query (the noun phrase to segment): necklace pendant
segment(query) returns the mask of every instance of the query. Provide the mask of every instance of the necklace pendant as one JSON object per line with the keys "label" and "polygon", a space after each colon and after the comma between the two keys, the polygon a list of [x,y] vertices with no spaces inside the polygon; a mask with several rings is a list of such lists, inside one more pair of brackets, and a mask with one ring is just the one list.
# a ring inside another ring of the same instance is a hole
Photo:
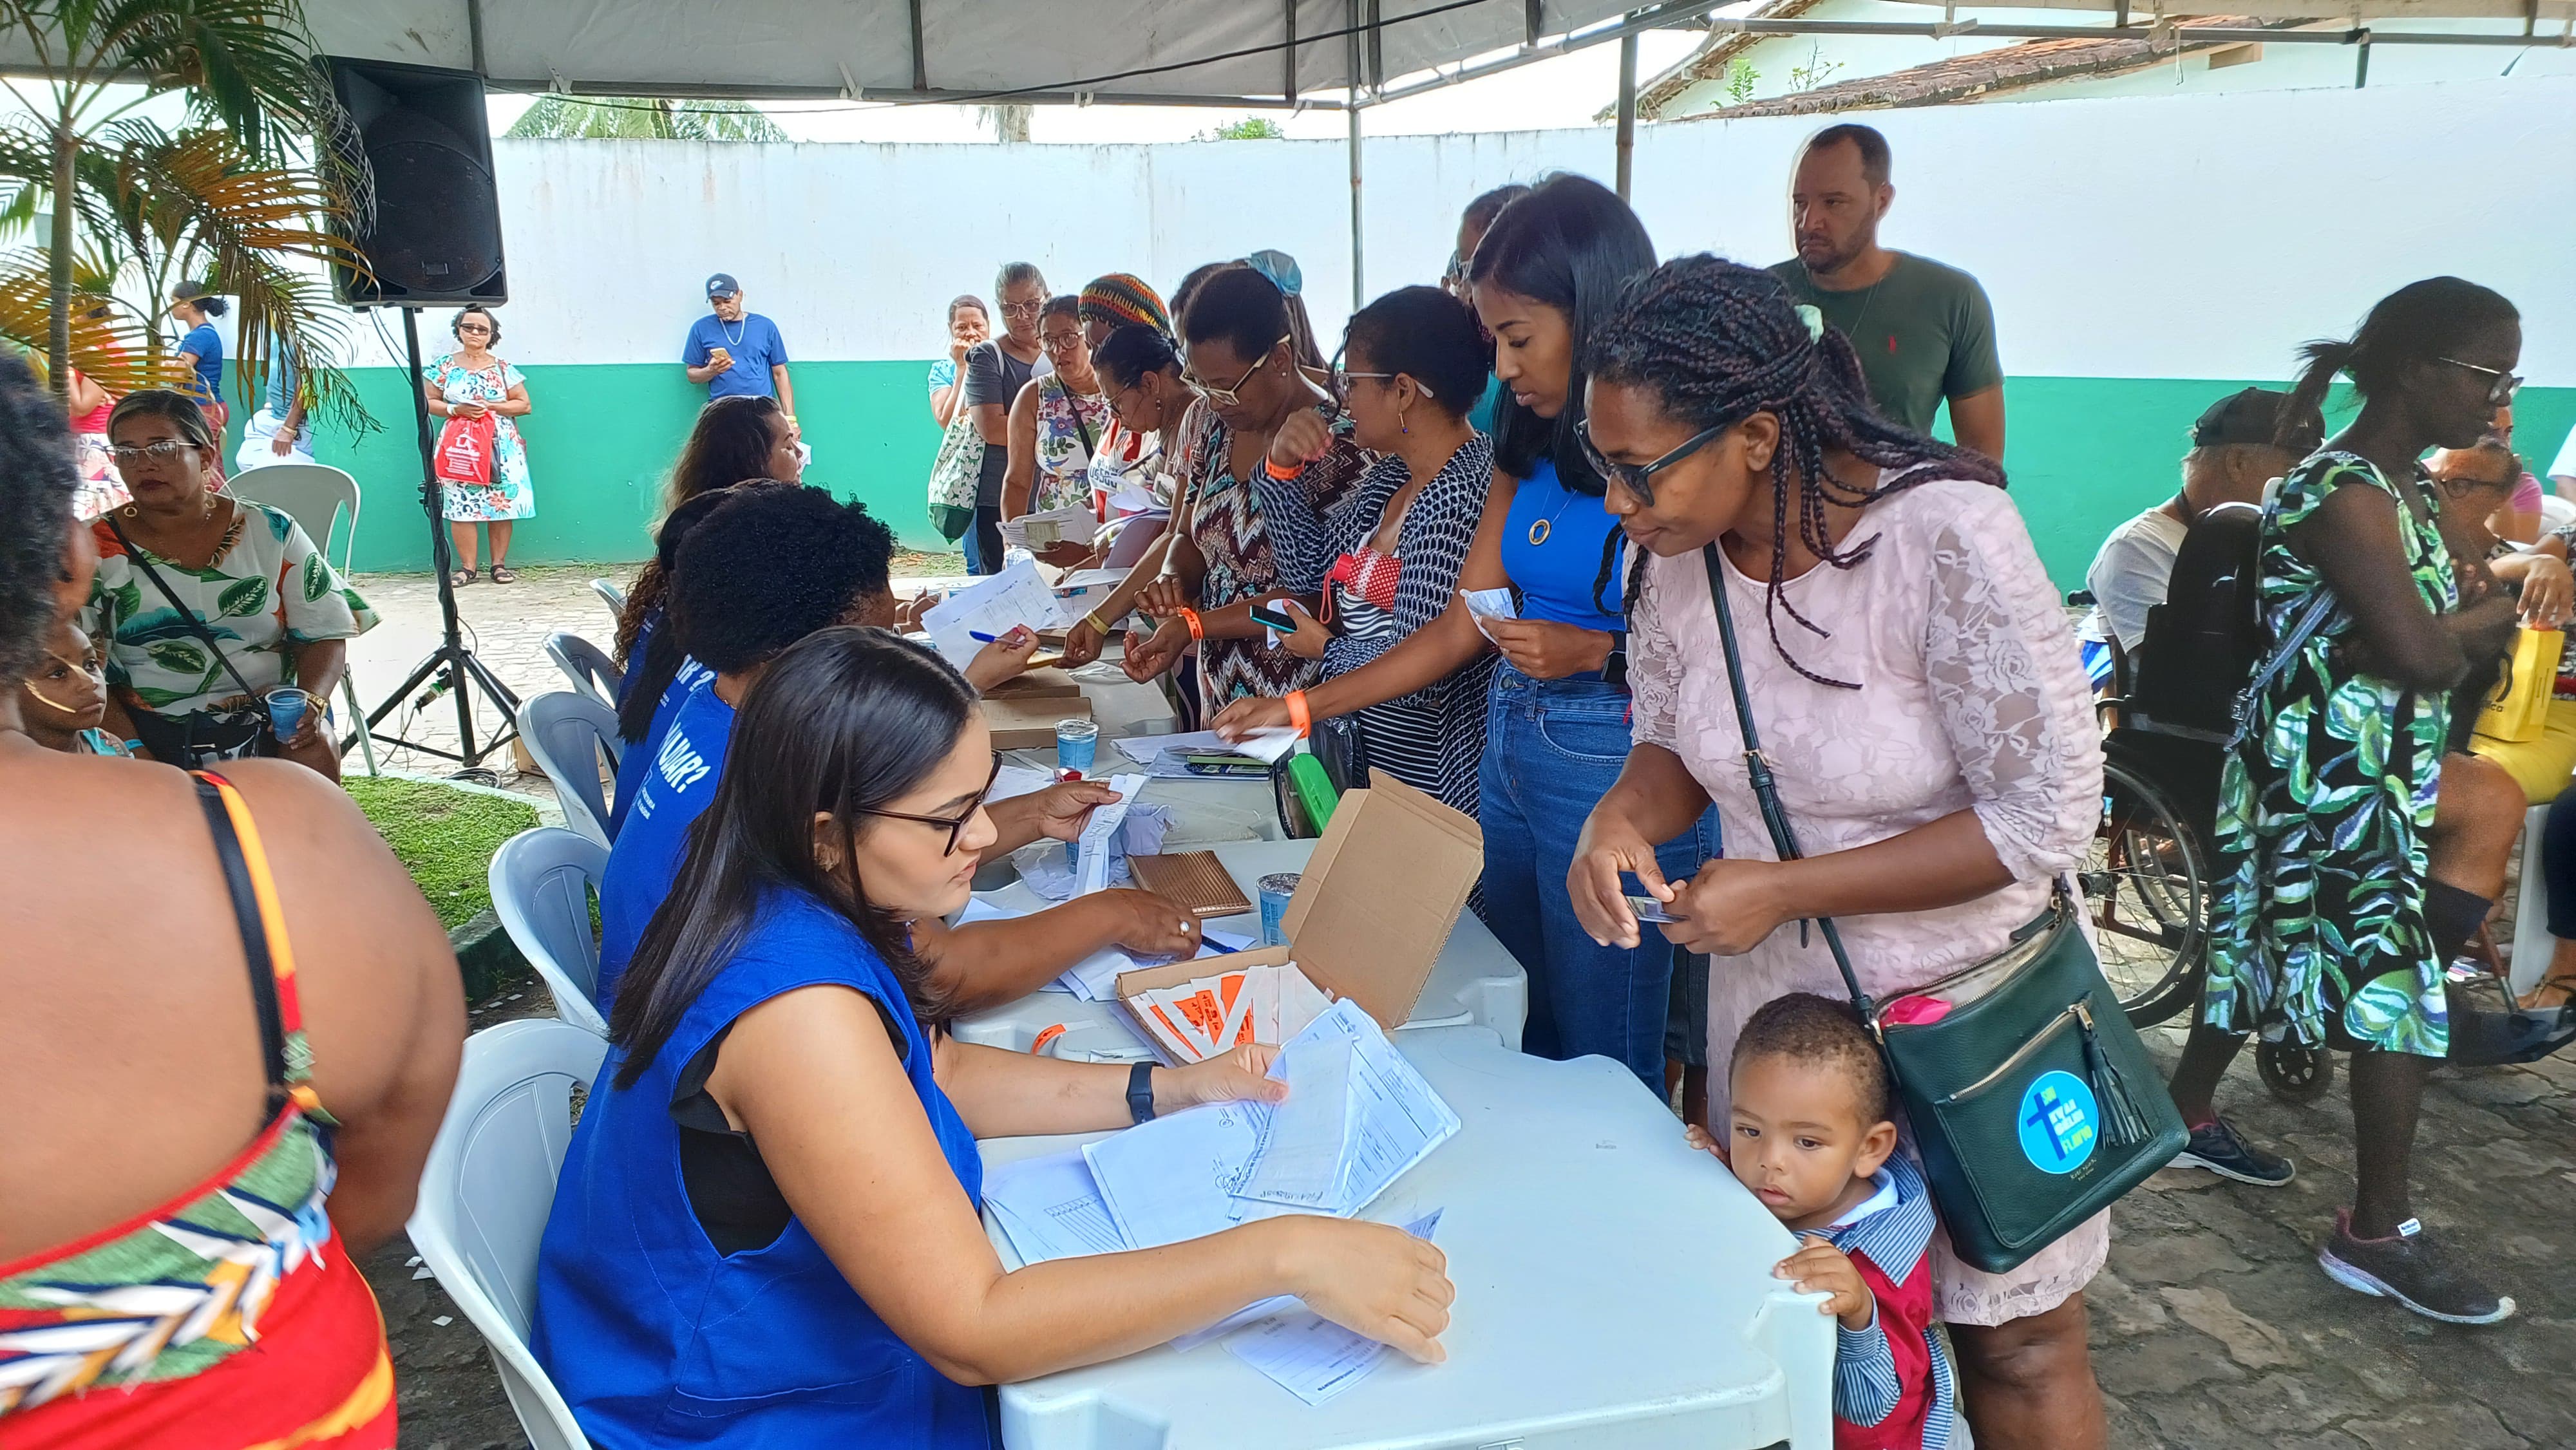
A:
{"label": "necklace pendant", "polygon": [[1528,532],[1529,543],[1533,546],[1543,546],[1552,534],[1552,521],[1548,519],[1540,519],[1533,522]]}

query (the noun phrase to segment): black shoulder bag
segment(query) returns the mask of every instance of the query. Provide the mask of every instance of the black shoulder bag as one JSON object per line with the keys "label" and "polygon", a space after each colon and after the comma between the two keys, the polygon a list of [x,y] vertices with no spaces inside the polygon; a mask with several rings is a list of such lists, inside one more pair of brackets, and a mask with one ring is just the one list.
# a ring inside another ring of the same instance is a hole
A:
{"label": "black shoulder bag", "polygon": [[[1961,1259],[1990,1274],[2010,1270],[2099,1212],[2181,1152],[2189,1135],[2142,1044],[2102,976],[2095,953],[2078,926],[2076,905],[2062,879],[2048,908],[2017,930],[2005,950],[1904,995],[1948,1004],[1936,1021],[1897,1024],[1861,989],[1832,918],[1814,919],[1852,1001],[1880,1047],[1911,1129],[1941,1218]],[[1798,860],[1801,854],[1759,741],[1743,674],[1718,548],[1703,551],[1752,789],[1779,859]]]}
{"label": "black shoulder bag", "polygon": [[148,579],[189,630],[254,704],[250,708],[225,711],[207,709],[178,717],[140,708],[129,711],[138,739],[155,760],[193,771],[224,760],[275,753],[267,711],[256,703],[259,695],[245,680],[210,629],[178,596],[110,514],[107,522],[134,566]]}

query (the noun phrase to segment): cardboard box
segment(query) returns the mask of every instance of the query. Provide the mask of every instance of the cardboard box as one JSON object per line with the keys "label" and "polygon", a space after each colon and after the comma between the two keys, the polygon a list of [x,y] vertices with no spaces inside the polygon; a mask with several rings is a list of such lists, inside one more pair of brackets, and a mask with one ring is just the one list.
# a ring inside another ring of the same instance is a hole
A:
{"label": "cardboard box", "polygon": [[1235,967],[1292,963],[1310,982],[1332,997],[1349,997],[1389,1031],[1407,1021],[1482,871],[1482,835],[1476,821],[1381,771],[1372,771],[1369,788],[1345,793],[1306,867],[1282,923],[1289,945],[1121,973],[1115,986],[1123,1006],[1137,993],[1173,987]]}
{"label": "cardboard box", "polygon": [[1078,694],[1071,696],[1040,696],[985,698],[980,707],[991,731],[994,750],[1051,748],[1056,744],[1058,722],[1070,718],[1089,720],[1093,714],[1090,701]]}
{"label": "cardboard box", "polygon": [[1067,671],[1060,668],[1037,668],[999,684],[984,693],[987,699],[1024,699],[1044,697],[1074,697],[1083,694],[1081,685]]}

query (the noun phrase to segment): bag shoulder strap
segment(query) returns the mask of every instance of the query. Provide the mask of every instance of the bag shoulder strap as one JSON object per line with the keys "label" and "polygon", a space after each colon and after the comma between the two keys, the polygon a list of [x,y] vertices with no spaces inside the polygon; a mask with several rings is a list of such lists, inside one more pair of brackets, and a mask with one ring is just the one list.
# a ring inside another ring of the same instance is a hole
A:
{"label": "bag shoulder strap", "polygon": [[192,633],[214,654],[217,661],[247,696],[256,699],[259,694],[243,677],[210,629],[178,596],[161,574],[152,565],[147,554],[134,543],[111,513],[105,516],[110,528],[132,562],[151,582]]}
{"label": "bag shoulder strap", "polygon": [[[1803,859],[1760,742],[1743,671],[1718,545],[1712,541],[1702,551],[1720,636],[1733,703],[1745,749],[1747,773],[1766,828],[1780,861]],[[1813,919],[1843,979],[1851,1001],[1866,1025],[1874,1021],[1874,1003],[1858,982],[1834,921],[1827,916]]]}
{"label": "bag shoulder strap", "polygon": [[247,965],[257,1014],[272,1117],[290,1101],[310,1116],[329,1121],[311,1087],[311,1058],[304,1039],[294,960],[274,882],[255,823],[235,788],[219,774],[192,771],[192,780],[217,853]]}

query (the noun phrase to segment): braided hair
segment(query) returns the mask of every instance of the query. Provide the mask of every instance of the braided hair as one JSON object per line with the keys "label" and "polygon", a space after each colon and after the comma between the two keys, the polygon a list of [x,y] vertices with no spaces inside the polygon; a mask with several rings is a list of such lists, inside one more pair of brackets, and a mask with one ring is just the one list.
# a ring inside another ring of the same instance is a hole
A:
{"label": "braided hair", "polygon": [[[1828,504],[1861,507],[1937,477],[2004,485],[2002,469],[1982,456],[1913,432],[1879,415],[1870,401],[1857,356],[1841,332],[1820,326],[1813,331],[1780,280],[1765,272],[1703,254],[1669,261],[1626,286],[1608,317],[1585,338],[1584,367],[1592,379],[1653,392],[1665,414],[1695,431],[1734,424],[1762,411],[1778,418],[1782,441],[1772,460],[1773,503],[1784,528],[1793,517],[1799,541],[1826,563],[1848,571],[1871,556],[1876,534],[1838,548],[1830,537]],[[1774,646],[1797,673],[1819,684],[1856,689],[1858,684],[1817,675],[1800,664],[1781,642],[1778,615],[1782,611],[1819,638],[1830,633],[1802,616],[1783,594],[1787,550],[1775,547],[1766,593],[1766,617]],[[1836,478],[1824,466],[1827,450],[1841,450],[1897,477],[1862,488]],[[1642,566],[1631,576],[1622,612],[1633,611],[1643,580]]]}

